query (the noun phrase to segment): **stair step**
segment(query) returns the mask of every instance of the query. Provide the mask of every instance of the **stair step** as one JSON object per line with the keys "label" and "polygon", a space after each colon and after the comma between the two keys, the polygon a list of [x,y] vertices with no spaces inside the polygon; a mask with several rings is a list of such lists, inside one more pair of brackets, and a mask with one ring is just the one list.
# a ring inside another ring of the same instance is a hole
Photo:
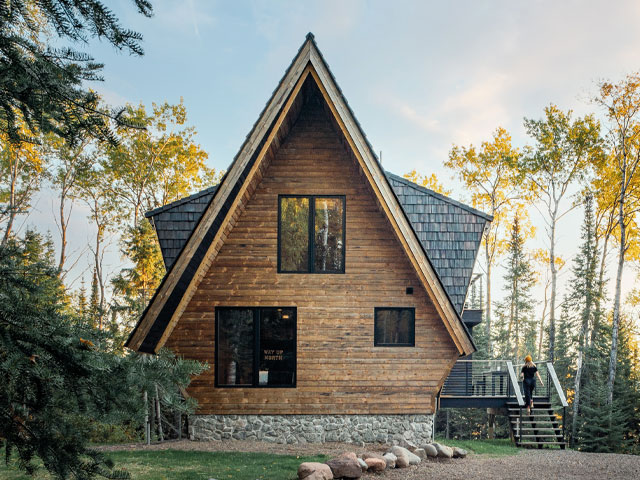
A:
{"label": "stair step", "polygon": [[553,413],[545,413],[537,412],[530,414],[529,415],[523,412],[522,416],[518,412],[514,412],[509,414],[509,418],[520,418],[520,417],[524,418],[529,417],[540,417],[553,418],[557,418],[557,415]]}
{"label": "stair step", "polygon": [[534,437],[539,438],[543,437],[560,438],[562,437],[562,435],[554,434],[523,434],[519,436],[522,437]]}
{"label": "stair step", "polygon": [[[538,411],[548,412],[549,410],[553,411],[553,407],[534,407],[530,410],[533,412]],[[521,409],[524,413],[525,412],[527,411],[527,407],[509,407],[508,411],[513,412],[519,412]]]}
{"label": "stair step", "polygon": [[562,445],[566,445],[566,442],[518,442],[517,444],[518,446],[527,445],[532,445],[536,446],[541,445],[556,445],[560,446]]}
{"label": "stair step", "polygon": [[[559,422],[553,422],[550,420],[545,421],[539,420],[522,420],[522,422],[511,422],[511,425],[516,426],[520,423],[529,425],[534,424],[542,426],[543,425],[552,425],[552,427],[554,423],[556,424]],[[528,427],[531,428],[536,428],[534,427]]]}

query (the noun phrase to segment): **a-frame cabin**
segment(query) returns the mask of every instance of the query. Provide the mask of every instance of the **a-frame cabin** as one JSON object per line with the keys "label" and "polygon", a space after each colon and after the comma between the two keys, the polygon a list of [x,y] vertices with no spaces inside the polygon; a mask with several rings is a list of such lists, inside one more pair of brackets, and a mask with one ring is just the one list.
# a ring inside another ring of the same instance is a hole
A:
{"label": "a-frame cabin", "polygon": [[182,356],[208,362],[212,368],[193,380],[188,393],[198,400],[198,412],[190,420],[190,433],[193,439],[254,438],[270,441],[429,441],[438,394],[455,361],[476,349],[462,318],[464,301],[484,228],[490,216],[384,171],[341,92],[310,33],[297,54],[219,185],[148,213],[158,234],[168,272],[128,341],[127,347],[151,354],[166,346]]}

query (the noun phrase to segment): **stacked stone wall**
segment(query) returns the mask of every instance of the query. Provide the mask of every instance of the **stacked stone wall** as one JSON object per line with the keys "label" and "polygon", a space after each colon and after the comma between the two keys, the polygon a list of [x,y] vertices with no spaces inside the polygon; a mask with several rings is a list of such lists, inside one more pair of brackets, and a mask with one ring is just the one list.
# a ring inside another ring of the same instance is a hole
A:
{"label": "stacked stone wall", "polygon": [[334,442],[359,443],[381,443],[395,445],[402,445],[408,442],[419,445],[432,442],[433,415],[424,415],[192,415],[189,419],[189,435],[192,440],[206,441],[210,440],[245,439],[286,444]]}

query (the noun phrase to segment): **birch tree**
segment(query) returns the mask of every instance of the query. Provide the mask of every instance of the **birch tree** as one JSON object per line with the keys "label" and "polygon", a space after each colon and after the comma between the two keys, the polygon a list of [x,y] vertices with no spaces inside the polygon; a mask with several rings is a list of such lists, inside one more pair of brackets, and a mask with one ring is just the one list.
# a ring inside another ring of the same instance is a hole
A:
{"label": "birch tree", "polygon": [[66,276],[65,264],[67,260],[67,251],[68,241],[67,236],[68,228],[75,200],[74,192],[76,192],[78,183],[91,167],[91,160],[87,151],[91,140],[86,136],[72,146],[62,138],[49,135],[44,145],[49,158],[48,162],[51,166],[50,177],[50,184],[57,194],[57,203],[56,222],[60,235],[60,247],[58,265],[58,274],[62,280]]}
{"label": "birch tree", "polygon": [[555,355],[555,328],[557,285],[556,247],[558,222],[573,209],[573,205],[564,206],[571,193],[571,187],[578,182],[586,180],[592,163],[601,158],[600,125],[591,114],[574,120],[572,111],[564,112],[553,104],[545,108],[543,119],[525,119],[524,124],[528,134],[534,141],[533,147],[528,148],[526,154],[521,157],[519,166],[526,178],[524,185],[527,192],[537,203],[541,204],[549,245],[549,267],[551,274],[551,287],[549,301],[549,357],[552,362]]}
{"label": "birch tree", "polygon": [[616,227],[615,233],[618,241],[618,258],[616,270],[614,297],[611,350],[607,386],[607,405],[612,406],[618,351],[618,339],[621,311],[621,290],[622,276],[627,252],[632,242],[637,241],[637,230],[634,226],[636,216],[640,207],[640,73],[633,73],[617,84],[601,82],[599,94],[595,100],[605,111],[608,122],[607,142],[610,149],[610,156],[608,160],[612,166],[611,172],[615,195]]}
{"label": "birch tree", "polygon": [[187,118],[186,109],[182,101],[177,105],[171,105],[166,102],[160,105],[154,104],[152,113],[148,114],[144,105],[126,107],[128,114],[136,123],[146,126],[145,130],[122,128],[118,130],[120,141],[118,145],[109,149],[103,166],[113,179],[112,192],[128,212],[133,228],[139,223],[141,213],[165,204],[189,194],[194,190],[215,184],[215,170],[208,168],[205,163],[208,155],[195,141],[195,129],[186,126]]}
{"label": "birch tree", "polygon": [[[45,163],[40,146],[35,143],[26,141],[11,141],[8,135],[1,134],[0,139],[0,222],[4,223],[4,231],[0,243],[1,247],[5,245],[14,232],[15,222],[17,216],[28,212],[33,195],[39,190],[46,173]],[[30,131],[23,125],[18,134],[25,136],[31,135]]]}
{"label": "birch tree", "polygon": [[83,201],[89,209],[89,218],[93,221],[95,229],[93,244],[90,248],[92,254],[95,274],[97,280],[99,305],[98,326],[102,330],[106,303],[106,273],[103,267],[103,262],[107,239],[107,233],[114,229],[121,217],[121,213],[114,201],[111,189],[112,180],[105,171],[98,166],[96,161],[94,167],[82,176],[77,186],[77,194]]}
{"label": "birch tree", "polygon": [[507,249],[507,242],[503,231],[507,216],[515,209],[519,195],[518,185],[521,179],[516,168],[520,152],[511,145],[511,137],[505,129],[499,127],[494,133],[492,141],[484,141],[478,149],[472,145],[465,147],[453,146],[445,166],[453,170],[470,193],[473,206],[493,216],[493,221],[486,229],[483,238],[486,280],[486,300],[485,323],[487,342],[487,352],[490,358],[492,353],[491,333],[492,311],[492,268],[498,257]]}

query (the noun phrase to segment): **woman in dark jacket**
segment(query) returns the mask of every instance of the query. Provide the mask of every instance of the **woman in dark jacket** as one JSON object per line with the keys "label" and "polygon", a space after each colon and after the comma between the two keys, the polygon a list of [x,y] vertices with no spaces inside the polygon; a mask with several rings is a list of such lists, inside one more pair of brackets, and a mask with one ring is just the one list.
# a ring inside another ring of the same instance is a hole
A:
{"label": "woman in dark jacket", "polygon": [[535,377],[539,379],[542,386],[544,385],[536,366],[532,361],[532,357],[528,354],[525,359],[525,363],[522,368],[520,376],[523,381],[523,386],[525,397],[525,403],[527,407],[527,413],[530,414],[533,407],[533,392],[536,384]]}

